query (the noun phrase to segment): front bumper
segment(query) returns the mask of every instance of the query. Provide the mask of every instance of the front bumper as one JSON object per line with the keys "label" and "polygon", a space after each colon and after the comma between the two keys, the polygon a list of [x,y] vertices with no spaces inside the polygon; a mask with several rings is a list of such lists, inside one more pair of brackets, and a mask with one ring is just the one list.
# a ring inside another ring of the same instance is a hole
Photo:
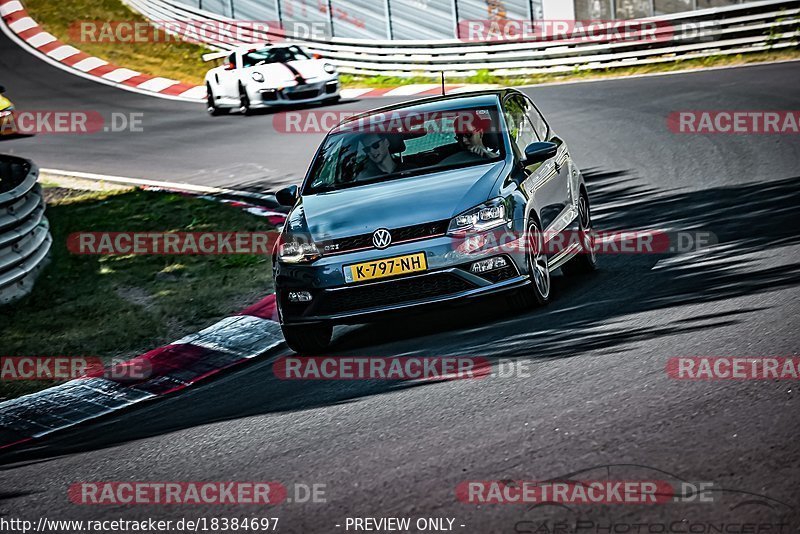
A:
{"label": "front bumper", "polygon": [[[529,283],[525,253],[494,249],[471,253],[458,250],[458,241],[446,236],[395,245],[385,250],[373,249],[324,257],[310,265],[276,264],[275,274],[277,298],[281,322],[289,325],[312,324],[358,324],[374,320],[413,308],[455,303],[513,289]],[[351,284],[345,282],[344,267],[354,264],[412,254],[425,252],[428,268],[425,272]],[[470,273],[470,265],[476,261],[500,255],[507,259],[505,267],[479,274]],[[312,296],[311,302],[294,303],[289,301],[289,292],[308,291]]]}
{"label": "front bumper", "polygon": [[257,83],[247,90],[250,92],[251,108],[263,108],[273,106],[287,106],[321,102],[330,99],[339,97],[341,88],[337,77],[328,80],[318,81],[300,86],[281,88],[262,87]]}

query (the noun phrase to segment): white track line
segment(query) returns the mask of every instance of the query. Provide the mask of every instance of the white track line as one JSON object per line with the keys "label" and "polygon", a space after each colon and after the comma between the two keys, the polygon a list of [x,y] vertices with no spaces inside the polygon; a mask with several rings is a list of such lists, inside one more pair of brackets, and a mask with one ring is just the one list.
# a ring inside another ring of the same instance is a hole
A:
{"label": "white track line", "polygon": [[142,179],[90,173],[74,171],[69,171],[53,169],[40,169],[40,175],[49,175],[97,181],[102,181],[134,186],[144,186],[185,191],[189,192],[215,195],[226,194],[263,200],[274,201],[274,195],[205,186],[181,183]]}

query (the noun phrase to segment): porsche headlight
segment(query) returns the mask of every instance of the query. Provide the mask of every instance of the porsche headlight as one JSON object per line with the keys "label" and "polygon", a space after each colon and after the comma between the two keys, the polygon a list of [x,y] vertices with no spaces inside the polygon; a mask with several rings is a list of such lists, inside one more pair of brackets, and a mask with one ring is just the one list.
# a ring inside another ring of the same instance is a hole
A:
{"label": "porsche headlight", "polygon": [[503,225],[509,222],[507,215],[507,209],[504,200],[500,198],[496,198],[469,210],[451,219],[447,233],[455,234],[474,233],[486,231]]}
{"label": "porsche headlight", "polygon": [[325,72],[332,74],[336,73],[337,70],[335,65],[329,63],[325,63],[324,68]]}
{"label": "porsche headlight", "polygon": [[320,258],[321,254],[315,243],[310,239],[302,239],[297,236],[287,235],[283,237],[278,249],[278,260],[285,263],[295,264],[300,263],[310,263]]}
{"label": "porsche headlight", "polygon": [[264,82],[265,79],[263,74],[259,72],[253,72],[251,75],[252,79],[256,82],[260,83]]}

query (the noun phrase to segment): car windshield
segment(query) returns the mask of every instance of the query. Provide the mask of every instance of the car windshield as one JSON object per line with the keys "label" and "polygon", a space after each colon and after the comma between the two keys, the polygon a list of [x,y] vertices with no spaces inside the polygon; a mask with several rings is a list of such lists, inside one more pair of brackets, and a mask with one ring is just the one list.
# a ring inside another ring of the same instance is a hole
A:
{"label": "car windshield", "polygon": [[506,157],[496,108],[489,106],[481,108],[428,112],[416,112],[401,110],[372,115],[348,122],[334,130],[327,138],[312,165],[304,194],[313,194],[446,170],[495,162]]}
{"label": "car windshield", "polygon": [[297,47],[267,48],[248,52],[243,55],[243,64],[244,68],[273,63],[285,63],[293,61],[304,60],[309,59],[305,53]]}

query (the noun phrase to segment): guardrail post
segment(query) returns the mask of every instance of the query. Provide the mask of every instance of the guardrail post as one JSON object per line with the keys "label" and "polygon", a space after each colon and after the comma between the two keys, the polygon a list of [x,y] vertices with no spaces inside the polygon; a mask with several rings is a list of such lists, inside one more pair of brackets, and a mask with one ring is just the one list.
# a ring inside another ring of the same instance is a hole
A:
{"label": "guardrail post", "polygon": [[393,38],[393,29],[392,24],[391,9],[390,0],[385,0],[386,27],[387,35],[387,39],[392,40]]}
{"label": "guardrail post", "polygon": [[235,19],[235,6],[234,4],[235,0],[230,0],[229,3],[230,4],[231,16],[232,19]]}
{"label": "guardrail post", "polygon": [[452,0],[452,11],[454,19],[454,34],[456,39],[460,38],[459,21],[458,0]]}
{"label": "guardrail post", "polygon": [[329,21],[331,32],[331,37],[335,37],[334,22],[333,11],[332,0],[327,0],[327,5],[328,11]]}

